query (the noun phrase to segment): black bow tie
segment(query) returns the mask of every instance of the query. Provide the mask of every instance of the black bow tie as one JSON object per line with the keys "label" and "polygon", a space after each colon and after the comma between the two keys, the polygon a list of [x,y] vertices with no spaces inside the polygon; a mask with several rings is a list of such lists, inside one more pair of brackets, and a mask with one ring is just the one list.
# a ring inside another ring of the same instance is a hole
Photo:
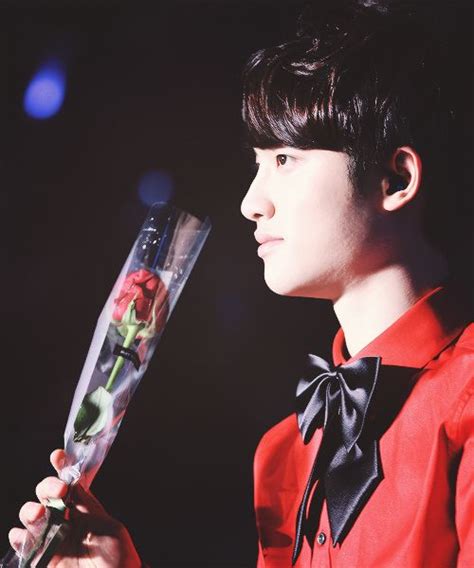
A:
{"label": "black bow tie", "polygon": [[[303,495],[297,516],[295,540],[292,561],[294,565],[301,551],[304,535],[310,541],[315,538],[313,532],[318,524],[324,497],[326,501],[333,544],[342,543],[363,507],[383,477],[379,460],[377,439],[362,436],[368,410],[378,379],[381,357],[367,357],[335,368],[323,359],[314,355],[309,355],[308,378],[301,378],[297,388],[297,409],[298,423],[305,445],[309,442],[317,428],[324,427],[323,438]],[[312,493],[310,511],[307,516],[308,501]],[[313,494],[312,489],[318,480],[318,484]]]}

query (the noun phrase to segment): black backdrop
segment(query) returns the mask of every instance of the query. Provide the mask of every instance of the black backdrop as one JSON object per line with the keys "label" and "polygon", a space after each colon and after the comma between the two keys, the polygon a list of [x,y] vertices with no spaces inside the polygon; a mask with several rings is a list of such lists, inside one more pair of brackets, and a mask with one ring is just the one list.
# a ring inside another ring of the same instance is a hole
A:
{"label": "black backdrop", "polygon": [[[254,50],[292,36],[300,2],[167,1],[163,2],[59,1],[1,2],[2,112],[2,307],[1,447],[2,451],[0,545],[5,550],[7,529],[15,523],[20,503],[33,498],[35,484],[51,471],[47,455],[60,445],[70,403],[98,315],[147,211],[137,198],[137,182],[150,169],[168,170],[175,180],[177,205],[211,217],[214,228],[157,350],[157,354],[135,396],[118,437],[93,487],[108,510],[126,523],[144,559],[156,566],[252,566],[257,551],[252,506],[252,456],[261,434],[291,410],[298,360],[310,350],[329,357],[331,337],[338,327],[328,303],[276,297],[266,289],[250,226],[239,214],[239,203],[250,180],[248,158],[242,149],[240,117],[240,73],[245,60]],[[62,111],[48,121],[28,119],[22,109],[23,92],[38,64],[53,54],[67,60],[68,90]],[[465,170],[466,189],[460,215],[468,222],[470,174]],[[460,244],[461,257],[470,258],[472,240]],[[471,121],[460,144],[469,152]]]}

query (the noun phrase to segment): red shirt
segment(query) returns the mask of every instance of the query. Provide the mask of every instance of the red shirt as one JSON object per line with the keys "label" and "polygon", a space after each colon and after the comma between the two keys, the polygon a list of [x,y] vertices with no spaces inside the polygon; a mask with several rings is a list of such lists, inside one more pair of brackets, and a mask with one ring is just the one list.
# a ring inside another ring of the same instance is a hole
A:
{"label": "red shirt", "polygon": [[[424,296],[398,320],[352,359],[344,359],[344,334],[340,329],[333,343],[333,358],[336,365],[367,356],[382,356],[382,364],[418,368],[414,387],[393,422],[380,439],[380,454],[384,476],[341,545],[332,545],[326,506],[324,505],[312,550],[306,539],[295,567],[302,568],[415,568],[474,567],[474,324],[467,325],[468,314],[462,313],[456,294],[440,286]],[[257,448],[254,467],[255,483],[255,504],[259,543],[258,568],[290,568],[297,510],[322,437],[322,430],[318,429],[308,445],[304,446],[295,415],[291,415],[266,433]]]}

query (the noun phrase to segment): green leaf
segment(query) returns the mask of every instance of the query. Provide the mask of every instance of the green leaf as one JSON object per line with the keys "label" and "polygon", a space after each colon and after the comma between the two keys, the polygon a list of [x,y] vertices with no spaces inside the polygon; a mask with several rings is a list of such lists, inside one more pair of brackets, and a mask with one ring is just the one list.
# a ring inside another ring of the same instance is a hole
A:
{"label": "green leaf", "polygon": [[88,443],[91,438],[101,433],[108,421],[112,404],[112,396],[104,387],[100,386],[98,388],[85,396],[77,414],[74,424],[74,442]]}

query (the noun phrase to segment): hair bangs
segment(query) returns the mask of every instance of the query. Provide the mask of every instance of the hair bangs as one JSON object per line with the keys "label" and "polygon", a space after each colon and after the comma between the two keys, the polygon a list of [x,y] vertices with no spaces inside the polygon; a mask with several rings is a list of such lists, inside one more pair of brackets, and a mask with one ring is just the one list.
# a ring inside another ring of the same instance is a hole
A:
{"label": "hair bangs", "polygon": [[[313,47],[309,39],[300,39],[276,47],[258,51],[250,59],[244,71],[244,90],[242,111],[248,143],[252,146],[262,148],[273,148],[281,146],[288,146],[303,149],[324,149],[342,151],[347,149],[347,142],[343,126],[349,122],[343,118],[344,113],[336,107],[334,71],[330,66],[324,66],[308,74],[306,66],[294,62],[305,60],[306,55]],[[315,73],[319,77],[315,81]]]}

